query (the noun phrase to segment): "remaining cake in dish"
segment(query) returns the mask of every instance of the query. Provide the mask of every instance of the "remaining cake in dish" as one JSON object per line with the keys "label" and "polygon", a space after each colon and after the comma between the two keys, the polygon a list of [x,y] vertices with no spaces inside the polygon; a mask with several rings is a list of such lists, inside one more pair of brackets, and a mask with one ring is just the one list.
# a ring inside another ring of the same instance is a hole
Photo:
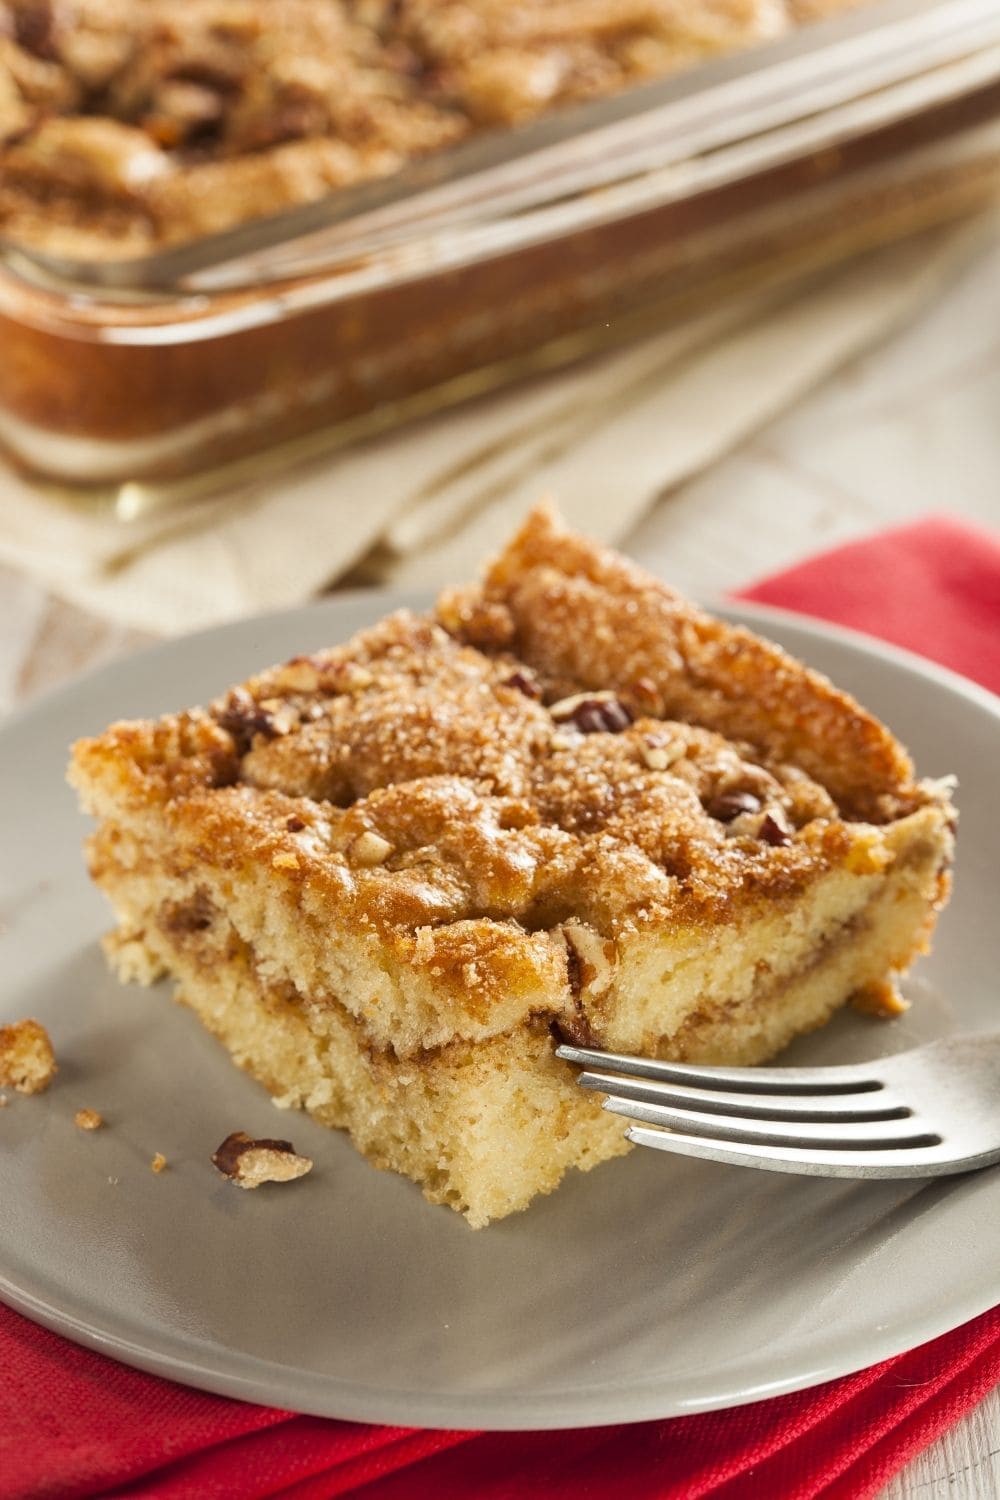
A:
{"label": "remaining cake in dish", "polygon": [[818,11],[847,9],[855,0],[473,0],[58,0],[0,0],[0,236],[72,258],[133,256],[281,211],[361,180],[376,177],[487,128],[514,125],[562,105],[622,90],[714,56],[775,38]]}
{"label": "remaining cake in dish", "polygon": [[451,1204],[477,1226],[522,1208],[574,1166],[586,1168],[628,1149],[622,1121],[605,1113],[554,1054],[558,1039],[711,1063],[758,1063],[855,996],[884,1004],[887,984],[924,949],[947,890],[954,814],[943,784],[916,782],[908,756],[887,729],[827,681],[756,635],[713,619],[624,559],[562,529],[550,511],[536,511],[479,585],[445,593],[433,614],[396,613],[344,644],[260,673],[213,705],[148,722],[121,723],[75,747],[70,776],[99,825],[89,844],[90,868],[119,919],[108,949],[123,979],[173,975],[181,997],[282,1105],[302,1106],[325,1124],[345,1127],[370,1161],[413,1177],[430,1200]]}

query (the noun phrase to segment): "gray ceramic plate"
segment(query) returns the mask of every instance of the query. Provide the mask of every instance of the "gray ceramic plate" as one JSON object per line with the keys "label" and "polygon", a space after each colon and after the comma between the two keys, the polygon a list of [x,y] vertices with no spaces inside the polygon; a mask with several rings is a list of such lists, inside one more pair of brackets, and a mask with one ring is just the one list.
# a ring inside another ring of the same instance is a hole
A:
{"label": "gray ceramic plate", "polygon": [[[925,1185],[835,1182],[785,1177],[640,1151],[569,1181],[526,1212],[476,1234],[449,1210],[427,1206],[411,1183],[370,1169],[340,1136],[274,1108],[165,990],[122,989],[106,972],[96,942],[108,915],[84,875],[78,846],[84,827],[62,778],[67,743],[117,717],[142,715],[204,699],[261,664],[341,638],[386,608],[384,595],[346,599],[173,642],[77,682],[0,729],[2,1021],[35,1014],[50,1028],[62,1067],[55,1086],[40,1098],[13,1098],[0,1117],[0,1296],[32,1318],[128,1363],[210,1390],[318,1414],[403,1424],[498,1428],[557,1427],[644,1419],[730,1405],[810,1385],[889,1356],[954,1326],[996,1302],[1000,1169]],[[796,1061],[858,1060],[956,1030],[996,1027],[1000,960],[1000,801],[996,787],[1000,731],[999,700],[902,655],[780,614],[745,610],[744,616],[847,687],[897,728],[926,774],[959,773],[962,814],[957,889],[934,949],[913,979],[914,1010],[891,1025],[850,1014],[793,1049]],[[244,1195],[216,1176],[208,1155],[231,1129],[287,1134],[317,1161],[311,1177],[293,1186]],[[109,1128],[86,1136],[72,1126],[80,1105],[100,1109]],[[147,1164],[160,1150],[171,1169],[156,1177]]]}

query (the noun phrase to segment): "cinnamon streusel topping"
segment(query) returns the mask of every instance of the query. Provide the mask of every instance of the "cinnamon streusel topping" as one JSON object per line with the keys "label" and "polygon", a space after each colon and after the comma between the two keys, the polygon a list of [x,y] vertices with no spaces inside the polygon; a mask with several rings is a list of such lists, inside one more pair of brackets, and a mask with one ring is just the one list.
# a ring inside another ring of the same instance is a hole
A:
{"label": "cinnamon streusel topping", "polygon": [[[454,924],[492,921],[495,944],[548,930],[575,916],[606,936],[672,918],[722,920],[733,897],[780,899],[844,856],[878,869],[877,838],[856,824],[888,822],[927,801],[898,742],[852,700],[771,644],[703,614],[667,588],[559,529],[548,512],[538,511],[480,589],[442,599],[438,620],[399,612],[338,648],[302,657],[254,677],[212,707],[148,725],[119,725],[77,754],[102,758],[140,803],[169,802],[176,835],[238,869],[248,860],[267,862],[275,879],[327,891],[341,920],[396,936],[438,963],[447,944],[460,954],[465,940]],[[412,936],[432,927],[433,944]]]}

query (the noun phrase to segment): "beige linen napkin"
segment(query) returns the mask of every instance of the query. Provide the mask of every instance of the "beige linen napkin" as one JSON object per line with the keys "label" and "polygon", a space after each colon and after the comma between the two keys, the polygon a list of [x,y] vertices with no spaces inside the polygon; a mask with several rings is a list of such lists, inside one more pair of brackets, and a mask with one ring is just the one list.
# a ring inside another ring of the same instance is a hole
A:
{"label": "beige linen napkin", "polygon": [[427,587],[468,575],[541,493],[554,494],[570,522],[609,542],[622,538],[657,497],[703,468],[913,313],[983,241],[982,223],[944,229],[869,255],[797,288],[744,298],[574,367],[548,375],[277,474],[264,458],[245,465],[243,477],[227,492],[174,513],[159,512],[125,523],[66,504],[0,468],[0,559],[22,569],[55,592],[117,623],[163,633],[197,627],[238,615],[300,603],[345,577]]}

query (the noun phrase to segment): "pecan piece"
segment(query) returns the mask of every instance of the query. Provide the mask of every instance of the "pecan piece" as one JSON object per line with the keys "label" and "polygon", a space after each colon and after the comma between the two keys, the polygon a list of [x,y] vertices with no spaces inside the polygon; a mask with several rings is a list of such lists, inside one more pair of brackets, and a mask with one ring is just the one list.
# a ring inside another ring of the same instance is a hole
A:
{"label": "pecan piece", "polygon": [[757,836],[771,846],[780,847],[789,845],[792,841],[790,832],[783,824],[783,820],[773,812],[769,811],[764,816],[757,831]]}
{"label": "pecan piece", "polygon": [[287,733],[290,727],[284,707],[279,700],[266,700],[258,702],[246,689],[238,687],[231,690],[221,708],[216,711],[216,718],[220,727],[231,734],[239,752],[243,755],[249,748],[258,733],[271,740]]}
{"label": "pecan piece", "polygon": [[792,835],[783,810],[780,806],[775,805],[768,809],[755,812],[746,811],[741,813],[727,825],[727,835],[736,837],[741,836],[755,838],[773,847],[783,847],[792,843]]}
{"label": "pecan piece", "polygon": [[518,669],[502,681],[501,685],[515,689],[528,698],[534,700],[538,700],[542,697],[541,689],[536,679],[526,670]]}
{"label": "pecan piece", "polygon": [[892,1019],[905,1013],[910,1007],[910,1002],[901,993],[893,979],[870,982],[854,993],[851,998],[851,1005],[857,1011],[883,1019]]}
{"label": "pecan piece", "polygon": [[50,61],[58,59],[58,43],[60,28],[60,21],[66,19],[57,15],[57,7],[52,0],[24,0],[14,8],[13,20],[14,39],[18,46],[37,57]]}
{"label": "pecan piece", "polygon": [[350,847],[350,855],[354,863],[365,868],[373,868],[385,863],[394,850],[391,842],[372,830],[365,830]]}
{"label": "pecan piece", "polygon": [[648,769],[659,771],[668,769],[678,761],[684,758],[686,752],[684,742],[678,739],[674,740],[664,739],[659,736],[649,736],[640,747],[640,758]]}
{"label": "pecan piece", "polygon": [[629,727],[633,719],[630,710],[612,691],[576,694],[558,701],[549,708],[554,721],[560,724],[571,723],[583,734],[599,732],[617,733]]}
{"label": "pecan piece", "polygon": [[286,1182],[307,1174],[313,1166],[312,1160],[296,1153],[293,1144],[286,1140],[265,1138],[255,1139],[242,1130],[230,1134],[212,1155],[212,1162],[221,1173],[243,1189],[254,1189],[267,1182]]}
{"label": "pecan piece", "polygon": [[760,798],[748,791],[733,790],[720,793],[705,803],[705,810],[710,816],[723,823],[730,823],[742,815],[759,813],[761,806]]}

